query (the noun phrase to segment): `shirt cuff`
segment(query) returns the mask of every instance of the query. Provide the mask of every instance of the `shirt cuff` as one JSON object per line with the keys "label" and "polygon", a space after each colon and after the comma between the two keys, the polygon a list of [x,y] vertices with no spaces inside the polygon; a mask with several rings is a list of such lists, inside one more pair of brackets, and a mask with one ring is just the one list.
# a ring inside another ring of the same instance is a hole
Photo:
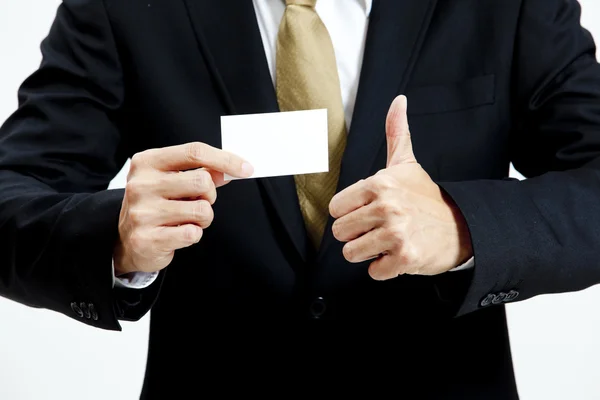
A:
{"label": "shirt cuff", "polygon": [[461,265],[449,271],[449,272],[453,272],[471,269],[472,268],[474,267],[474,257],[471,257],[470,259]]}
{"label": "shirt cuff", "polygon": [[148,287],[155,281],[158,276],[158,272],[149,273],[143,272],[137,272],[126,274],[122,276],[116,277],[115,275],[114,260],[113,258],[112,265],[112,281],[113,287],[125,288],[134,289],[143,289]]}

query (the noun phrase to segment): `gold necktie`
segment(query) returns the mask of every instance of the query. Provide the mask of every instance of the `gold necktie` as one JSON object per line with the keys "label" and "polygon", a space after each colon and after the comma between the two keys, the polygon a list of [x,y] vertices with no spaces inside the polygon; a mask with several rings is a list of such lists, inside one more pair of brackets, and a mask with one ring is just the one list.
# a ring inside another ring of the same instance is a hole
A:
{"label": "gold necktie", "polygon": [[328,31],[315,10],[316,0],[286,0],[286,9],[279,28],[276,58],[276,90],[280,111],[291,111],[317,109],[328,109],[329,172],[324,173],[295,176],[296,189],[301,209],[309,236],[315,247],[319,248],[328,216],[329,203],[335,192],[338,181],[341,161],[346,143],[346,129],[343,104],[334,50]]}

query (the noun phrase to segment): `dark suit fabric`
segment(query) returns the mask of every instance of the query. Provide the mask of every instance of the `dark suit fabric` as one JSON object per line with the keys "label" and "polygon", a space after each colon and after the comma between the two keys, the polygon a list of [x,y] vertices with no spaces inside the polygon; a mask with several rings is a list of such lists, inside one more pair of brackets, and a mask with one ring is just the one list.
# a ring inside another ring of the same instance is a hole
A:
{"label": "dark suit fabric", "polygon": [[[353,393],[376,397],[375,390],[395,397],[415,399],[518,399],[510,352],[503,293],[517,293],[514,303],[542,294],[575,291],[600,283],[598,248],[600,241],[600,77],[593,39],[579,24],[580,8],[575,0],[374,0],[359,88],[339,185],[340,190],[383,169],[386,162],[385,115],[396,94],[407,94],[414,153],[427,172],[455,201],[469,224],[475,256],[475,269],[432,277],[404,276],[378,283],[367,275],[368,264],[351,265],[342,257],[342,245],[333,238],[329,224],[319,252],[311,250],[299,211],[292,177],[244,180],[219,188],[214,221],[199,244],[180,252],[152,286],[143,290],[112,289],[110,268],[123,190],[105,190],[129,156],[144,150],[197,141],[220,147],[220,116],[279,111],[251,0],[65,0],[42,47],[43,63],[19,88],[19,108],[0,129],[0,295],[27,305],[51,310],[107,331],[121,329],[119,321],[136,321],[152,309],[148,362],[143,392],[144,399],[190,398],[215,388],[223,394],[239,391],[258,394],[274,391],[282,397],[305,390],[311,396]],[[510,162],[529,179],[522,181],[508,178]],[[96,313],[79,314],[73,305],[92,305]]]}

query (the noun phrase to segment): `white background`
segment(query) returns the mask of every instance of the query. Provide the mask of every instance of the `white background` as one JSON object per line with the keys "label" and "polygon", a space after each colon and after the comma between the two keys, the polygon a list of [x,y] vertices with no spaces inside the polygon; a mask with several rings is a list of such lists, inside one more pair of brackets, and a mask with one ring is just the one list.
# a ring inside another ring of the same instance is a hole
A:
{"label": "white background", "polygon": [[[52,312],[31,309],[0,298],[0,400],[34,400],[49,399],[72,400],[132,400],[138,397],[144,373],[149,316],[136,323],[123,323],[123,332],[108,332],[89,327]],[[563,295],[541,296],[531,300],[511,305],[508,309],[515,367],[522,400],[600,400],[600,287],[594,287],[585,291]],[[17,105],[16,92],[21,81],[36,68],[40,62],[39,43],[45,37],[60,0],[0,0],[0,121],[4,121]],[[600,2],[596,0],[583,0],[583,25],[594,33],[600,42]],[[112,183],[116,187],[124,185],[123,171]],[[485,340],[485,332],[473,332],[473,340]]]}

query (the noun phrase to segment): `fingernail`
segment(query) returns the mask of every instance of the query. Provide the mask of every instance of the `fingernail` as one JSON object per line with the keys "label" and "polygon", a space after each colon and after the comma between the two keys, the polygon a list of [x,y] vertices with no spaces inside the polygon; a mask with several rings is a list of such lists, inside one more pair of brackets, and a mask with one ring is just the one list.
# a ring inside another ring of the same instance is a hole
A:
{"label": "fingernail", "polygon": [[254,169],[252,165],[250,163],[244,162],[242,165],[242,172],[245,177],[249,177],[253,175]]}

